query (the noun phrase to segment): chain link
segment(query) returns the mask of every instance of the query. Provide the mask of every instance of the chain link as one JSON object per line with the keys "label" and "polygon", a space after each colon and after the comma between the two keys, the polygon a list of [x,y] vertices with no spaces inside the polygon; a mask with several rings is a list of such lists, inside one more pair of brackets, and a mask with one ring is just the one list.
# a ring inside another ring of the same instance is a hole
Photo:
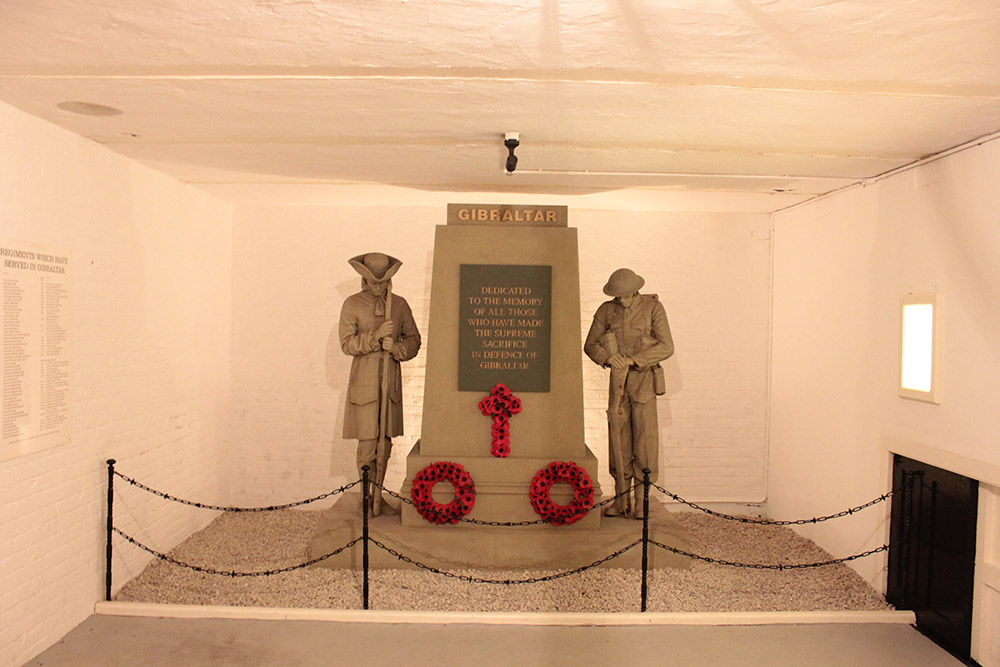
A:
{"label": "chain link", "polygon": [[787,570],[815,568],[845,563],[888,550],[888,545],[883,545],[872,550],[846,557],[819,562],[802,564],[751,564],[735,562],[698,555],[665,545],[651,539],[648,543],[679,555],[713,564],[749,569],[782,571]]}
{"label": "chain link", "polygon": [[115,527],[113,531],[129,542],[159,559],[185,568],[204,573],[227,576],[232,578],[243,577],[256,577],[267,576],[294,571],[305,568],[334,556],[352,547],[363,539],[362,537],[355,538],[343,546],[333,551],[301,564],[273,570],[250,572],[227,571],[188,564],[156,551]]}
{"label": "chain link", "polygon": [[369,538],[372,543],[398,559],[424,570],[447,577],[473,583],[505,585],[513,585],[539,583],[571,576],[596,567],[617,557],[640,544],[642,540],[637,540],[607,556],[590,564],[556,574],[539,577],[523,579],[489,579],[464,575],[446,571],[417,561],[389,547],[373,538]]}
{"label": "chain link", "polygon": [[718,512],[686,500],[675,494],[651,482],[651,486],[670,498],[691,508],[709,515],[728,520],[751,524],[764,525],[784,526],[814,524],[850,515],[885,501],[903,489],[905,484],[864,504],[833,514],[809,519],[789,520],[774,520],[756,517],[737,516]]}
{"label": "chain link", "polygon": [[341,494],[353,487],[360,484],[360,479],[323,494],[303,500],[285,504],[263,507],[249,507],[251,508],[213,505],[185,500],[149,487],[115,470],[114,474],[130,484],[159,497],[193,507],[237,513],[238,512],[255,512],[274,511],[298,507]]}
{"label": "chain link", "polygon": [[[549,521],[545,519],[527,520],[515,522],[488,521],[464,517],[460,517],[457,522],[479,525],[498,527],[514,527],[549,524]],[[593,510],[597,510],[616,501],[618,498],[626,496],[635,488],[640,485],[636,484],[626,491],[595,504],[589,508],[582,508],[574,510],[570,516],[575,516],[579,514],[586,514]],[[376,487],[403,503],[416,507],[413,501],[383,486],[376,482],[372,482]],[[437,512],[431,506],[425,510],[432,515],[443,516],[450,516],[443,512]]]}

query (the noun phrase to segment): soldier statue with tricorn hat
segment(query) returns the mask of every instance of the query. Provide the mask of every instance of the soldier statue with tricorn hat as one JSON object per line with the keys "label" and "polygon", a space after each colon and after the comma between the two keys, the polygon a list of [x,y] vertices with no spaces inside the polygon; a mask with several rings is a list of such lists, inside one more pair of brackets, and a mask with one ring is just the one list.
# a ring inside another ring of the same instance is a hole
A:
{"label": "soldier statue with tricorn hat", "polygon": [[381,253],[372,252],[349,259],[350,264],[362,277],[362,291],[349,297],[343,304],[339,324],[339,338],[343,352],[353,357],[346,398],[343,437],[358,440],[357,461],[359,477],[363,466],[370,465],[373,487],[371,511],[376,516],[382,512],[395,513],[399,510],[384,501],[379,488],[383,482],[391,450],[391,437],[403,434],[400,362],[412,359],[420,349],[421,339],[406,299],[392,293],[391,279],[402,264],[399,260]]}
{"label": "soldier statue with tricorn hat", "polygon": [[598,365],[611,368],[608,417],[609,429],[610,471],[615,480],[617,500],[603,511],[606,516],[632,516],[640,520],[644,516],[641,500],[641,485],[636,485],[634,511],[630,509],[628,490],[634,482],[642,482],[644,469],[650,469],[650,481],[656,481],[658,469],[658,429],[656,396],[665,393],[662,370],[658,363],[674,354],[674,346],[665,310],[656,295],[638,294],[645,280],[630,269],[622,268],[613,272],[603,289],[604,293],[614,298],[603,303],[596,312],[585,342],[584,351]]}

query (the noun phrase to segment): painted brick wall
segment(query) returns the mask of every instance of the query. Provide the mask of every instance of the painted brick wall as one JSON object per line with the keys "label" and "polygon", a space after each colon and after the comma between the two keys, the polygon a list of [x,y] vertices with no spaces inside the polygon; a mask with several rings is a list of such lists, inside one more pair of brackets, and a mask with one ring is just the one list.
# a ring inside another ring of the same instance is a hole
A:
{"label": "painted brick wall", "polygon": [[[277,206],[250,209],[238,207],[234,222],[233,245],[232,441],[240,472],[233,489],[241,503],[260,504],[291,501],[320,493],[356,479],[355,442],[342,440],[344,392],[351,360],[341,352],[335,332],[343,299],[360,290],[361,278],[347,263],[348,258],[377,249],[400,259],[404,263],[394,282],[394,292],[408,300],[419,330],[426,336],[435,212],[402,207],[361,209],[326,207]],[[419,436],[425,350],[404,366],[404,437],[394,439],[396,469],[388,472],[396,485],[402,481],[405,454]]]}
{"label": "painted brick wall", "polygon": [[[991,464],[1000,464],[1000,425],[995,418],[1000,395],[996,379],[1000,371],[1000,263],[1000,232],[995,219],[1000,200],[1000,142],[995,140],[902,173],[775,215],[774,332],[769,509],[784,519],[835,512],[874,498],[888,490],[890,458],[882,439],[888,436]],[[940,406],[898,397],[901,296],[927,292],[941,293],[941,377],[943,390]],[[804,527],[800,531],[839,557],[878,547],[887,539],[887,508],[883,506],[843,520]],[[884,557],[857,560],[851,565],[876,587],[884,585]]]}
{"label": "painted brick wall", "polygon": [[[643,293],[658,294],[667,312],[675,344],[675,356],[663,363],[669,393],[657,401],[660,432],[660,485],[688,499],[714,502],[761,503],[766,496],[766,410],[769,316],[769,216],[595,211],[572,216],[580,235],[582,323],[585,334],[595,310],[607,298],[601,290],[611,272],[626,265],[645,278]],[[585,358],[585,405],[587,442],[606,461],[608,373]]]}
{"label": "painted brick wall", "polygon": [[[72,443],[0,463],[0,665],[20,664],[46,648],[88,616],[104,590],[105,459],[117,458],[119,470],[169,492],[213,502],[227,501],[231,467],[225,451],[228,430],[231,242],[231,206],[114,154],[102,147],[0,104],[0,236],[72,252]],[[119,485],[115,523],[158,549],[168,549],[213,518],[207,513],[139,495]],[[114,572],[117,585],[139,572],[148,559],[134,547],[116,539]]]}
{"label": "painted brick wall", "polygon": [[[327,351],[343,300],[360,288],[360,277],[346,264],[349,257],[373,250],[383,251],[404,261],[393,288],[408,299],[420,330],[426,332],[435,224],[443,224],[446,207],[411,206],[403,199],[378,205],[240,206],[235,213],[233,252],[232,441],[240,471],[233,490],[241,503],[285,502],[317,494],[356,478],[353,442],[341,439],[344,394],[350,361],[335,344]],[[768,216],[748,214],[695,214],[575,209],[572,199],[570,205],[570,224],[579,229],[581,266],[581,344],[595,309],[606,298],[600,291],[611,270],[630,265],[647,279],[646,291],[658,293],[667,308],[678,352],[666,365],[670,399],[660,399],[662,484],[695,501],[760,502],[764,497],[770,253]],[[397,440],[386,482],[390,487],[402,483],[406,452],[419,436],[425,351],[404,366],[405,436]],[[601,461],[602,483],[608,485],[606,433],[607,374],[585,358],[586,439]],[[466,201],[468,195],[455,195],[452,201]]]}

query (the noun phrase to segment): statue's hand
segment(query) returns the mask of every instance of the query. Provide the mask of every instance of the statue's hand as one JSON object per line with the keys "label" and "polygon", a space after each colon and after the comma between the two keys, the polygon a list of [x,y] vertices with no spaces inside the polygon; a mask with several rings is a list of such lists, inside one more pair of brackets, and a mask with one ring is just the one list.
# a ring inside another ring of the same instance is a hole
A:
{"label": "statue's hand", "polygon": [[391,351],[394,346],[394,342],[392,338],[387,336],[387,337],[381,339],[381,346],[382,350],[387,351]]}
{"label": "statue's hand", "polygon": [[386,338],[391,338],[394,328],[394,324],[392,320],[385,320],[374,333],[375,340],[382,340]]}
{"label": "statue's hand", "polygon": [[631,359],[620,354],[614,354],[606,361],[613,369],[618,371],[627,369],[633,362]]}

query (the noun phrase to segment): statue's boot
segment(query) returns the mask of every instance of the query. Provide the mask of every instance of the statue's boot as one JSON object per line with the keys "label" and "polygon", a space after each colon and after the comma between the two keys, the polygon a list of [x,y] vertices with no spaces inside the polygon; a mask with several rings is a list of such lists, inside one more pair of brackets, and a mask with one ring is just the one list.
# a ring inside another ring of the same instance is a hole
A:
{"label": "statue's boot", "polygon": [[637,484],[634,490],[634,505],[635,509],[632,516],[634,519],[641,520],[645,518],[643,502],[643,484]]}
{"label": "statue's boot", "polygon": [[[363,492],[360,499],[360,507],[363,513],[364,512],[372,510],[373,504],[373,498],[372,494],[373,490],[373,486],[370,481],[367,486],[367,498]],[[367,505],[365,504],[367,499]]]}
{"label": "statue's boot", "polygon": [[361,509],[364,512],[370,511],[373,506],[373,493],[379,489],[372,483],[378,479],[378,464],[376,454],[377,439],[369,439],[367,440],[359,440],[357,449],[356,462],[359,480],[363,478],[363,467],[368,465],[368,480],[367,489],[363,489],[359,482],[359,490],[363,491],[367,491],[367,507],[364,501],[365,494],[362,493]]}
{"label": "statue's boot", "polygon": [[387,466],[387,461],[377,463],[375,478],[376,484],[373,484],[373,493],[381,493],[380,503],[373,503],[372,512],[372,516],[378,516],[384,514],[389,516],[398,515],[401,509],[396,505],[390,504],[384,493],[382,493],[382,487],[385,475],[385,471]]}
{"label": "statue's boot", "polygon": [[603,514],[606,517],[616,517],[621,516],[624,512],[622,506],[623,500],[620,497],[603,509]]}
{"label": "statue's boot", "polygon": [[607,517],[612,517],[627,516],[629,513],[629,495],[628,490],[630,485],[629,480],[625,480],[625,486],[619,489],[616,481],[616,497],[615,501],[607,506],[603,511],[603,515]]}

